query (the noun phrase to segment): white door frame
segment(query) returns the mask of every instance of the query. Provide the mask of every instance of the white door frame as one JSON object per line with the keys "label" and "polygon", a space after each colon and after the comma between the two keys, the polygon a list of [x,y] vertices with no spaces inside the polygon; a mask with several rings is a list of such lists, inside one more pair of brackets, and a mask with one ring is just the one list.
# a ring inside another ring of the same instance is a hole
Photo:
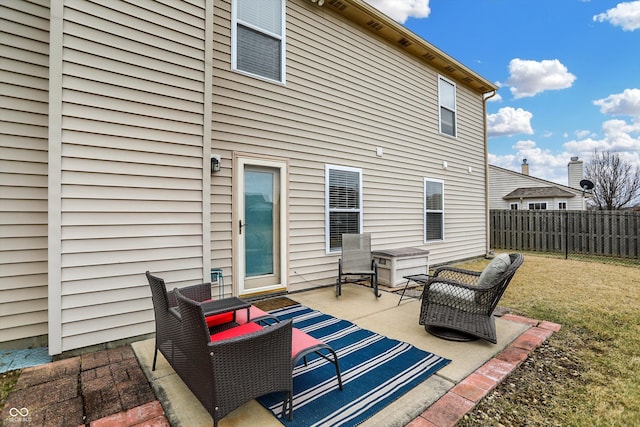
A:
{"label": "white door frame", "polygon": [[[284,159],[269,157],[260,157],[238,153],[234,155],[234,175],[233,210],[232,214],[233,226],[232,225],[234,248],[234,254],[233,258],[235,267],[235,287],[239,296],[276,291],[286,291],[288,284],[288,182],[288,162]],[[244,170],[246,165],[251,166],[259,166],[279,169],[280,180],[279,184],[280,198],[279,214],[280,218],[279,249],[279,258],[280,280],[278,284],[256,288],[245,289],[245,274],[246,270],[245,259],[245,249],[244,234],[241,234],[240,221],[245,223],[244,212]]]}

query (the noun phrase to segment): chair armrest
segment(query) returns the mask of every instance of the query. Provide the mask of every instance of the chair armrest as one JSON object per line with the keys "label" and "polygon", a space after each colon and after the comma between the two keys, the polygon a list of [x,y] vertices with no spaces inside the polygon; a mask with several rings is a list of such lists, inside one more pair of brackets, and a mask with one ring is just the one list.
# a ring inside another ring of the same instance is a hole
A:
{"label": "chair armrest", "polygon": [[[202,302],[211,299],[211,283],[210,282],[194,285],[179,288],[180,293],[184,296],[188,298],[197,302]],[[177,301],[172,291],[167,293],[168,301],[170,307],[174,307],[177,306]]]}
{"label": "chair armrest", "polygon": [[434,279],[445,280],[453,282],[462,283],[475,286],[482,272],[480,272],[453,267],[441,267],[436,269],[433,276]]}
{"label": "chair armrest", "polygon": [[437,284],[439,289],[440,290],[450,288],[453,290],[458,289],[466,289],[474,292],[480,289],[473,284],[461,282],[454,280],[438,277],[434,277],[427,282],[424,287],[423,293],[425,296],[431,287]]}

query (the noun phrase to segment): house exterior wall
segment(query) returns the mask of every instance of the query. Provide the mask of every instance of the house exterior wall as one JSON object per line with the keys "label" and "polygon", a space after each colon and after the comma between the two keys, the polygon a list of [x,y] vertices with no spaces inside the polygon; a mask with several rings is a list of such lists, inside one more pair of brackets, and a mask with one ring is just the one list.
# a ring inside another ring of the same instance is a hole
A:
{"label": "house exterior wall", "polygon": [[203,253],[209,250],[208,239],[203,239],[205,196],[208,200],[209,173],[203,166],[210,152],[209,112],[205,87],[207,70],[205,48],[206,2],[133,3],[106,1],[94,2],[67,0],[54,3],[56,14],[52,14],[52,39],[64,41],[55,48],[60,50],[50,82],[50,120],[59,131],[50,133],[50,147],[60,155],[49,160],[53,170],[50,176],[50,201],[59,204],[59,211],[50,211],[50,238],[59,242],[59,257],[50,256],[49,307],[51,316],[59,315],[59,320],[49,325],[50,350],[54,353],[152,332],[154,321],[149,289],[144,276],[144,270],[152,270],[177,286],[203,281]]}
{"label": "house exterior wall", "polygon": [[47,331],[47,161],[48,89],[49,15],[48,2],[43,0],[31,2],[1,2],[0,7],[0,113],[0,324],[0,342],[26,339],[46,335]]}
{"label": "house exterior wall", "polygon": [[[325,252],[325,164],[362,168],[364,231],[373,234],[373,250],[412,246],[431,250],[431,265],[485,254],[487,244],[485,184],[484,117],[482,95],[457,81],[457,139],[438,133],[438,73],[421,61],[330,10],[304,0],[287,0],[287,85],[276,84],[231,71],[231,1],[148,2],[53,0],[50,5],[20,0],[1,7],[11,42],[0,47],[0,54],[11,59],[2,95],[3,145],[0,237],[3,268],[0,290],[10,303],[0,307],[0,342],[48,333],[50,354],[154,332],[153,311],[144,270],[161,275],[173,287],[209,280],[210,266],[223,268],[229,292],[235,292],[238,229],[234,209],[235,162],[241,156],[282,159],[287,165],[287,280],[289,292],[335,282],[338,255]],[[445,241],[424,243],[424,178],[444,181]],[[222,170],[211,175],[209,167],[211,153],[222,155]]]}
{"label": "house exterior wall", "polygon": [[[528,203],[533,202],[547,202],[549,209],[558,209],[558,202],[567,202],[567,210],[584,210],[585,206],[581,191],[520,173],[489,165],[489,209],[510,209],[510,203],[519,203],[518,209],[528,209]],[[503,197],[518,188],[548,187],[551,186],[556,186],[562,189],[573,193],[576,197],[559,198],[555,197],[536,199],[525,199],[521,202],[518,200],[505,200]]]}
{"label": "house exterior wall", "polygon": [[[289,160],[289,291],[334,283],[339,255],[325,253],[325,164],[359,168],[363,169],[364,232],[372,232],[372,249],[413,246],[430,249],[433,264],[485,254],[486,248],[483,117],[482,96],[457,84],[458,139],[442,135],[438,132],[438,74],[419,61],[340,17],[307,1],[287,1],[287,86],[272,83],[231,71],[229,66],[232,44],[230,28],[225,24],[231,13],[230,1],[217,1],[214,63],[213,152],[223,154],[223,171],[212,177],[212,263],[225,269],[225,284],[234,279],[233,246],[237,231],[229,201],[233,196],[233,152],[280,157]],[[445,241],[424,244],[424,177],[445,180]],[[376,146],[383,149],[383,157],[376,157]],[[443,161],[449,162],[446,171],[442,166]]]}

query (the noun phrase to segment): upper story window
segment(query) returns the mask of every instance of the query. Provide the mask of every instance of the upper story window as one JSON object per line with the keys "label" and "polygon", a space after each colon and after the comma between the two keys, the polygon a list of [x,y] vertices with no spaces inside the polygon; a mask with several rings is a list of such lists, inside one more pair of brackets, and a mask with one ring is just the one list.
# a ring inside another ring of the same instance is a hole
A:
{"label": "upper story window", "polygon": [[362,173],[361,169],[337,166],[326,165],[325,172],[325,201],[326,211],[325,224],[326,235],[325,239],[327,253],[341,251],[342,233],[362,233],[362,219],[363,215],[362,204]]}
{"label": "upper story window", "polygon": [[558,209],[561,210],[566,210],[567,208],[567,202],[558,202]]}
{"label": "upper story window", "polygon": [[425,194],[424,199],[425,221],[425,242],[431,241],[444,240],[444,182],[440,180],[434,180],[425,178],[424,185],[424,190]]}
{"label": "upper story window", "polygon": [[513,210],[518,210],[518,203],[511,203],[510,205],[510,209]]}
{"label": "upper story window", "polygon": [[232,69],[279,82],[285,83],[285,0],[234,0],[232,11]]}
{"label": "upper story window", "polygon": [[439,107],[440,131],[441,133],[455,137],[457,135],[456,90],[456,85],[452,82],[440,76],[439,75],[438,83]]}

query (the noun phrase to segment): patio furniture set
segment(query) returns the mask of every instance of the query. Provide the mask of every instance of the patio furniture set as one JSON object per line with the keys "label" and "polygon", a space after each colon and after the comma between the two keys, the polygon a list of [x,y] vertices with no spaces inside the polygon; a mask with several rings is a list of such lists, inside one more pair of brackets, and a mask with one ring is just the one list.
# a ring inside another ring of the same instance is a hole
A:
{"label": "patio furniture set", "polygon": [[[216,427],[219,420],[244,403],[266,394],[277,392],[283,392],[282,417],[293,418],[293,370],[302,359],[306,365],[308,355],[315,354],[334,364],[338,389],[343,389],[338,357],[335,351],[327,344],[292,326],[291,320],[283,321],[236,297],[211,300],[211,283],[205,283],[167,291],[165,281],[147,271],[146,276],[151,288],[156,324],[156,341],[152,370],[155,370],[158,352],[162,353],[171,366],[212,417]],[[430,333],[441,338],[457,341],[467,341],[480,338],[497,343],[493,311],[523,259],[522,254],[502,254],[494,258],[481,273],[453,267],[438,267],[432,275],[426,274],[409,275],[400,302],[410,281],[423,286],[419,322]],[[371,254],[370,234],[343,235],[343,250],[336,283],[336,297],[341,296],[341,285],[348,282],[348,276],[358,276],[354,281],[368,280],[376,297],[379,297],[376,263]]]}
{"label": "patio furniture set", "polygon": [[334,364],[339,390],[343,388],[337,353],[329,346],[293,326],[290,320],[281,322],[275,317],[236,297],[212,301],[210,282],[182,288],[167,292],[164,280],[146,271],[146,276],[151,287],[156,325],[156,342],[152,370],[155,370],[158,351],[162,354],[174,370],[213,418],[216,427],[219,420],[244,403],[263,395],[275,392],[283,392],[282,416],[293,417],[293,370],[302,359],[306,365],[306,357],[313,353]]}

